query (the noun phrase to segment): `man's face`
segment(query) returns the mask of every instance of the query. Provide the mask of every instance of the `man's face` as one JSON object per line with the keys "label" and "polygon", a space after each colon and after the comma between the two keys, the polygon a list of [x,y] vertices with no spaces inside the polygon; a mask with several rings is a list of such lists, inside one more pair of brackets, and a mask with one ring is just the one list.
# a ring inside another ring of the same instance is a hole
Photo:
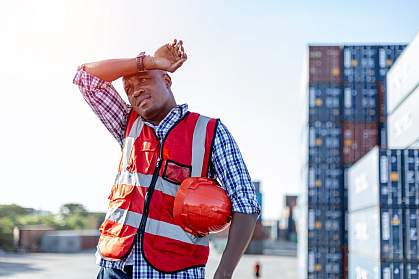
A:
{"label": "man's face", "polygon": [[124,87],[131,105],[135,111],[147,121],[159,123],[169,111],[174,101],[173,96],[169,88],[171,84],[170,77],[168,77],[166,73],[158,70],[152,70],[148,71],[142,72],[130,77],[125,78]]}

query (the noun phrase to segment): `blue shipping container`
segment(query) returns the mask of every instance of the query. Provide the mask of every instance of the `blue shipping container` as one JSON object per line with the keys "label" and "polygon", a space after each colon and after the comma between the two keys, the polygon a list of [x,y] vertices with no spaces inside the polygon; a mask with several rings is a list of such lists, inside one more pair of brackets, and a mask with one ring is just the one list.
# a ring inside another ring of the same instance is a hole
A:
{"label": "blue shipping container", "polygon": [[381,212],[381,258],[387,260],[403,260],[403,229],[402,220],[403,216],[402,209],[383,209],[382,207]]}
{"label": "blue shipping container", "polygon": [[386,278],[391,279],[404,279],[404,264],[400,262],[382,262],[381,265],[381,278],[386,279]]}
{"label": "blue shipping container", "polygon": [[386,79],[386,75],[388,71],[394,63],[395,61],[398,57],[403,51],[405,49],[406,45],[384,45],[382,46],[378,46],[378,64],[377,79],[380,80],[385,81]]}
{"label": "blue shipping container", "polygon": [[343,232],[344,226],[344,210],[340,207],[332,207],[324,206],[310,207],[309,205],[308,212],[308,243],[309,247],[325,247],[332,246],[341,247],[343,244],[343,240],[344,236]]}
{"label": "blue shipping container", "polygon": [[418,207],[413,209],[405,209],[405,215],[404,213],[405,221],[405,232],[404,236],[405,246],[405,258],[409,260],[415,260],[419,261],[419,249],[418,251],[419,244],[418,235],[419,221],[418,217],[419,213]]}
{"label": "blue shipping container", "polygon": [[316,247],[310,248],[309,246],[308,251],[308,278],[325,279],[323,278],[334,279],[339,279],[343,278],[342,265],[342,252],[340,247],[334,247],[322,248]]}
{"label": "blue shipping container", "polygon": [[408,279],[419,279],[419,266],[417,262],[415,263],[408,262],[405,264],[406,274],[405,278]]}
{"label": "blue shipping container", "polygon": [[404,201],[405,205],[410,206],[419,206],[419,149],[408,149],[403,151],[403,173],[404,195]]}
{"label": "blue shipping container", "polygon": [[380,152],[380,184],[381,194],[380,201],[382,206],[387,207],[394,207],[394,208],[402,206],[403,202],[403,198],[402,194],[403,190],[402,181],[402,151],[397,149],[388,149]]}
{"label": "blue shipping container", "polygon": [[341,141],[341,129],[338,123],[332,122],[323,122],[317,121],[310,124],[309,127],[309,165],[314,164],[326,163],[331,164],[341,164],[340,156],[341,157],[340,151]]}
{"label": "blue shipping container", "polygon": [[342,90],[341,86],[337,85],[327,84],[311,84],[309,87],[309,123],[316,121],[327,121],[338,122],[341,120],[340,111],[342,94]]}
{"label": "blue shipping container", "polygon": [[378,52],[376,46],[344,46],[343,51],[343,60],[344,72],[343,78],[344,82],[355,83],[372,83],[376,82],[376,75],[378,59]]}
{"label": "blue shipping container", "polygon": [[378,93],[376,83],[345,83],[343,90],[343,96],[342,117],[344,121],[359,123],[369,123],[378,121],[379,114],[378,97]]}
{"label": "blue shipping container", "polygon": [[344,196],[343,179],[342,169],[338,165],[324,164],[318,165],[313,165],[308,168],[308,201],[309,205],[322,205],[342,205]]}

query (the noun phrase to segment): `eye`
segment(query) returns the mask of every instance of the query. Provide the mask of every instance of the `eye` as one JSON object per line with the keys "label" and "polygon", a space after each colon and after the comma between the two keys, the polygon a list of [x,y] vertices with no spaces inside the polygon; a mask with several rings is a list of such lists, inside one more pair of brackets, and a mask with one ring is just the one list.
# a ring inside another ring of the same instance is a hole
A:
{"label": "eye", "polygon": [[144,83],[148,80],[145,78],[141,78],[140,81],[140,83]]}

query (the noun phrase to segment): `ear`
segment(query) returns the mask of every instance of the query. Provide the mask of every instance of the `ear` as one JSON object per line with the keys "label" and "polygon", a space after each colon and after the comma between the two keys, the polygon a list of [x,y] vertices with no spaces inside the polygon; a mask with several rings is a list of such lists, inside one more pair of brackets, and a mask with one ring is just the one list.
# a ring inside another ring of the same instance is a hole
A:
{"label": "ear", "polygon": [[125,91],[128,96],[129,92],[131,85],[128,79],[129,78],[123,77],[122,80],[123,82],[123,86]]}
{"label": "ear", "polygon": [[172,81],[170,76],[166,73],[164,73],[163,76],[164,81],[168,89],[169,88],[170,90],[172,83]]}

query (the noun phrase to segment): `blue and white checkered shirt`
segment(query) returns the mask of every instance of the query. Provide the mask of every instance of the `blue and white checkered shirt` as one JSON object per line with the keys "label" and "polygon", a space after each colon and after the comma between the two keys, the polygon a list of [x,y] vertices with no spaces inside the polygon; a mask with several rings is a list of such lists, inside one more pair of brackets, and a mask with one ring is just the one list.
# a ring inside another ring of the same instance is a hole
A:
{"label": "blue and white checkered shirt", "polygon": [[[220,182],[221,186],[226,190],[232,202],[233,211],[236,212],[249,214],[260,213],[260,207],[257,201],[254,187],[249,174],[238,147],[232,136],[225,126],[220,122],[216,131],[210,165],[210,177],[217,178]],[[80,67],[74,78],[73,83],[79,86],[84,98],[105,126],[116,139],[122,148],[124,133],[131,108],[129,104],[125,103],[111,83],[100,79],[86,72],[83,67]],[[178,278],[204,278],[205,270],[203,267],[193,268],[183,271],[171,274],[162,273],[156,270],[146,262],[141,252],[141,242],[138,236],[130,256],[125,260],[117,262],[112,262],[104,260],[99,257],[97,262],[100,266],[121,269],[126,265],[133,265],[133,278],[158,278],[160,279],[169,278],[173,279]],[[186,114],[188,110],[188,106],[185,104],[174,107],[162,121],[157,126],[147,122],[144,123],[153,128],[158,138],[162,139],[174,124]]]}

